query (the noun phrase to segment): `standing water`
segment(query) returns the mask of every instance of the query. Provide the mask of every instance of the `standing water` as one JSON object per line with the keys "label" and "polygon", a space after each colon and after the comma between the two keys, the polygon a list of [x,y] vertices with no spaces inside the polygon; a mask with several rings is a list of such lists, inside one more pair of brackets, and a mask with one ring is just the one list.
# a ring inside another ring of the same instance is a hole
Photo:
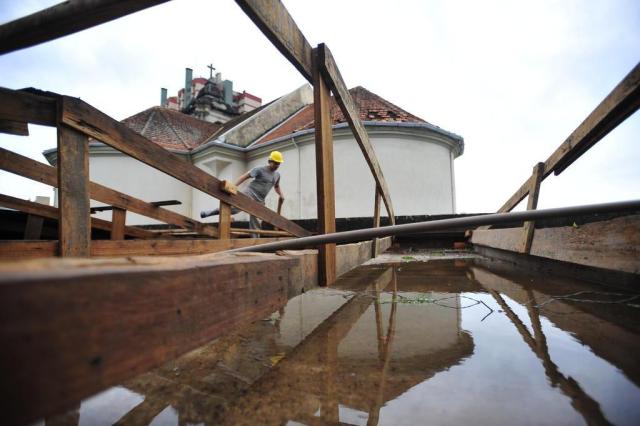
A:
{"label": "standing water", "polygon": [[555,277],[519,273],[498,262],[477,258],[370,265],[361,267],[341,277],[332,288],[312,290],[291,299],[285,307],[265,319],[216,340],[161,367],[81,402],[77,409],[56,418],[43,420],[47,424],[194,425],[198,424],[357,425],[392,425],[601,424],[640,425],[640,320],[640,295]]}

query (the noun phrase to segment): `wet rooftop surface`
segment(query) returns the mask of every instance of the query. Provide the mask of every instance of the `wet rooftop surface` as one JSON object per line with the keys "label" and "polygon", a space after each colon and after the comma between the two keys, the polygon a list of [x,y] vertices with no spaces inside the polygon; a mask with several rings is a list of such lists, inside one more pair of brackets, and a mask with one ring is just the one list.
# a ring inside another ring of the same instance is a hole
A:
{"label": "wet rooftop surface", "polygon": [[640,297],[636,294],[561,278],[520,273],[503,263],[480,258],[449,258],[415,262],[416,256],[403,256],[400,263],[380,263],[363,266],[343,275],[332,288],[310,290],[291,299],[285,307],[263,320],[214,341],[163,366],[81,402],[75,410],[39,424],[90,425],[114,424],[131,425],[259,424],[302,425],[529,424],[640,424]]}

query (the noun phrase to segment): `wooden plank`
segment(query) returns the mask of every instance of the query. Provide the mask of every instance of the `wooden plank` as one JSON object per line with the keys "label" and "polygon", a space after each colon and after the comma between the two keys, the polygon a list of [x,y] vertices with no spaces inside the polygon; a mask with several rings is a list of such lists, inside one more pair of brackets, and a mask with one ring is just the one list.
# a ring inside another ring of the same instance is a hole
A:
{"label": "wooden plank", "polygon": [[[286,238],[265,238],[255,239],[249,238],[222,240],[214,239],[184,239],[173,239],[100,240],[93,240],[91,246],[91,257],[156,256],[197,255],[217,252],[269,242],[279,241]],[[22,241],[0,240],[0,261],[53,257],[57,255],[58,241]]]}
{"label": "wooden plank", "polygon": [[[90,181],[90,197],[95,200],[170,224],[196,232],[199,234],[217,237],[217,230],[214,226],[200,222],[169,210],[164,209],[136,198]],[[0,147],[0,168],[30,179],[56,187],[57,183],[57,173],[56,168],[39,162],[4,149]]]}
{"label": "wooden plank", "polygon": [[89,212],[90,201],[89,192],[89,170],[88,137],[76,130],[60,124],[58,128],[58,182],[59,216],[58,227],[60,246],[60,257],[90,257],[91,225],[91,220]]}
{"label": "wooden plank", "polygon": [[[380,225],[380,209],[381,195],[379,191],[376,186],[374,201],[373,228],[378,228]],[[372,258],[377,257],[378,253],[378,238],[372,238]]]}
{"label": "wooden plank", "polygon": [[[530,180],[532,185],[529,192],[527,210],[535,210],[537,207],[540,185],[544,171],[544,163],[538,163],[533,169],[532,176]],[[525,221],[523,228],[523,236],[521,252],[526,253],[530,252],[531,245],[533,238],[535,227],[535,221]]]}
{"label": "wooden plank", "polygon": [[[54,207],[17,198],[2,194],[0,194],[0,206],[2,206],[20,211],[33,215],[51,219],[58,220],[60,215],[59,210]],[[125,234],[137,238],[156,238],[154,233],[135,227],[125,227]],[[111,222],[104,220],[95,218],[91,218],[91,227],[97,229],[108,231],[110,232],[112,228]]]}
{"label": "wooden plank", "polygon": [[[589,223],[575,227],[541,228],[535,231],[530,251],[530,255],[588,266],[626,272],[640,275],[640,215],[631,215],[605,221]],[[522,240],[522,228],[507,228],[509,229],[475,230],[471,240],[472,244],[515,252],[519,252]]]}
{"label": "wooden plank", "polygon": [[59,246],[58,241],[22,241],[0,240],[0,261],[10,261],[41,258],[44,258],[57,256]]}
{"label": "wooden plank", "polygon": [[636,111],[640,108],[640,64],[639,62],[610,93],[589,115],[545,162],[545,176],[553,171],[557,176],[585,152]]}
{"label": "wooden plank", "polygon": [[231,228],[231,232],[234,234],[254,234],[268,236],[289,236],[292,235],[285,231],[269,230],[256,230],[241,228]]}
{"label": "wooden plank", "polygon": [[[313,76],[314,99],[315,139],[316,169],[317,197],[318,225],[318,233],[322,234],[335,233],[336,229],[335,220],[335,208],[334,167],[332,129],[330,105],[330,91],[318,66],[315,66]],[[318,283],[323,286],[329,285],[336,280],[336,244],[326,244],[319,247],[318,266]],[[318,51],[314,49],[314,54],[317,58]]]}
{"label": "wooden plank", "polygon": [[126,259],[107,263],[94,260],[35,260],[2,265],[0,275],[0,369],[3,373],[0,389],[3,399],[3,421],[7,424],[27,424],[39,418],[58,413],[87,397],[170,360],[236,328],[266,317],[286,304],[289,271],[297,262],[295,258],[270,254],[244,255],[165,259],[138,265]]}
{"label": "wooden plank", "polygon": [[10,120],[0,119],[0,133],[4,133],[9,134],[20,136],[28,136],[29,134],[28,127],[28,123],[24,122]]}
{"label": "wooden plank", "polygon": [[[640,108],[640,62],[632,70],[571,134],[550,156],[545,162],[543,180],[553,172],[558,175],[578,158],[627,118]],[[499,212],[511,211],[527,194],[532,182],[528,179],[509,199],[501,208]]]}
{"label": "wooden plank", "polygon": [[347,121],[370,169],[377,186],[380,190],[392,225],[395,225],[395,218],[394,211],[388,187],[377,158],[366,131],[359,117],[359,111],[356,107],[330,51],[325,44],[320,44],[317,49],[318,55],[318,61],[321,67],[327,83],[334,95],[335,99]]}
{"label": "wooden plank", "polygon": [[26,240],[39,240],[41,237],[44,220],[44,218],[40,216],[32,215],[28,215],[23,238]]}
{"label": "wooden plank", "polygon": [[123,240],[125,234],[126,210],[118,208],[114,208],[112,212],[112,227],[110,236],[111,240]]}
{"label": "wooden plank", "polygon": [[78,0],[74,1],[66,1],[53,6],[4,24],[0,28],[0,55],[32,46],[62,37],[118,18],[168,1],[169,0],[130,0],[126,1],[114,0]]}
{"label": "wooden plank", "polygon": [[229,239],[231,236],[231,207],[228,203],[221,202],[220,204],[218,232],[218,239]]}
{"label": "wooden plank", "polygon": [[64,108],[62,121],[72,127],[111,146],[116,149],[141,161],[203,192],[240,209],[296,236],[307,236],[311,234],[296,224],[278,215],[273,211],[242,193],[234,195],[227,194],[220,190],[220,181],[214,177],[154,143],[79,99],[64,97]]}
{"label": "wooden plank", "polygon": [[22,91],[17,91],[0,87],[0,119],[24,123],[24,122],[43,125],[56,126],[56,101],[54,98],[36,95]]}
{"label": "wooden plank", "polygon": [[236,2],[256,25],[274,45],[311,84],[313,82],[312,48],[285,7],[280,0],[236,0]]}

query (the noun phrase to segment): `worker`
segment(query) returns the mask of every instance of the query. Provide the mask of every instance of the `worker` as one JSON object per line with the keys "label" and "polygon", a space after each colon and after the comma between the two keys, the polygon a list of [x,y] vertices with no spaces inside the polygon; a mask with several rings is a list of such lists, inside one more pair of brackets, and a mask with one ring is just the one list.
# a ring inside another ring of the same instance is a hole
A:
{"label": "worker", "polygon": [[[258,202],[264,205],[265,199],[271,188],[275,188],[275,191],[279,196],[281,204],[285,200],[280,185],[280,175],[277,171],[280,166],[283,162],[283,157],[280,151],[272,151],[268,159],[268,164],[265,166],[258,166],[243,174],[236,180],[235,185],[239,186],[248,179],[253,179],[246,188],[241,191],[243,193]],[[261,228],[261,224],[257,217],[250,215],[249,229],[256,230]],[[205,210],[200,213],[201,218],[212,216],[219,214],[219,209]],[[231,214],[235,214],[241,211],[238,208],[232,207]],[[258,238],[259,234],[250,234],[254,238]]]}

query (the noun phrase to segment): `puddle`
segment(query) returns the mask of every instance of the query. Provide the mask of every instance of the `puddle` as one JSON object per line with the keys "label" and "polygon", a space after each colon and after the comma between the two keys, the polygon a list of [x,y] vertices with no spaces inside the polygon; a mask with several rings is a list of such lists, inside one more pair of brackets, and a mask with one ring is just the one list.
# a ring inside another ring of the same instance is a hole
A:
{"label": "puddle", "polygon": [[222,424],[334,425],[501,424],[640,424],[640,338],[640,298],[633,294],[548,276],[518,274],[501,263],[475,258],[362,266],[344,276],[330,289],[316,289],[291,299],[282,310],[237,332],[214,341],[167,364],[82,402],[75,411],[39,424],[205,425]]}

